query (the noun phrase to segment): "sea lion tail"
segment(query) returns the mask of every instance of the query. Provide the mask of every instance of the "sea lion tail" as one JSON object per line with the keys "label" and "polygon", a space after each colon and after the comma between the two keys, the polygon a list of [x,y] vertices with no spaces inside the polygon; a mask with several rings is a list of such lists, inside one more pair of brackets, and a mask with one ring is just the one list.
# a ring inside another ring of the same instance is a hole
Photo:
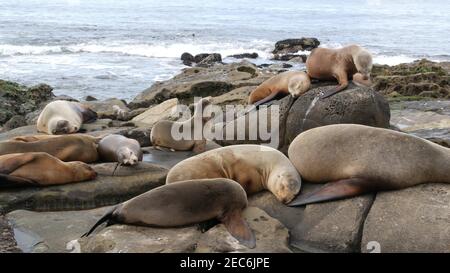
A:
{"label": "sea lion tail", "polygon": [[105,226],[108,226],[112,224],[113,214],[115,212],[119,205],[116,205],[109,210],[92,226],[90,230],[81,236],[82,237],[87,237],[99,226],[105,222],[107,222],[107,225]]}

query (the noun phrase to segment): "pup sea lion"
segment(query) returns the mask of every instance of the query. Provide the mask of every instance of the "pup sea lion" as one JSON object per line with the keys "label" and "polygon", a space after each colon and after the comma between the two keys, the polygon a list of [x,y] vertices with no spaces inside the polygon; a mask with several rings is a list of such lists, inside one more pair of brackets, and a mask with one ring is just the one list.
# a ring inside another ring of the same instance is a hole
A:
{"label": "pup sea lion", "polygon": [[312,79],[327,80],[336,79],[340,84],[336,87],[326,92],[321,98],[325,98],[343,90],[347,87],[349,78],[358,72],[362,75],[362,80],[366,81],[369,80],[372,67],[372,56],[367,50],[357,45],[351,45],[337,49],[321,48],[317,48],[313,50],[307,59],[306,64],[308,74]]}
{"label": "pup sea lion", "polygon": [[265,81],[261,84],[254,90],[250,94],[248,101],[249,104],[254,104],[255,107],[268,101],[269,101],[279,94],[290,94],[294,97],[297,97],[309,90],[311,83],[309,76],[305,72],[299,71],[286,71],[275,76]]}
{"label": "pup sea lion", "polygon": [[52,135],[59,134],[69,134],[78,132],[82,124],[93,121],[97,118],[97,113],[85,106],[79,103],[69,101],[57,100],[47,104],[38,117],[37,126],[38,131]]}
{"label": "pup sea lion", "polygon": [[184,160],[180,162],[170,169],[166,179],[167,184],[185,180],[213,178],[225,178],[233,180],[239,183],[249,195],[266,189],[270,191],[276,196],[278,200],[284,203],[288,203],[296,196],[300,189],[301,183],[301,179],[296,169],[285,155],[279,151],[270,147],[255,145],[233,145],[208,151]]}
{"label": "pup sea lion", "polygon": [[289,205],[293,206],[340,199],[355,196],[374,191],[400,189],[423,183],[435,182],[440,183],[450,183],[450,149],[411,135],[391,130],[353,124],[339,124],[320,127],[303,132],[294,139],[288,150],[289,158],[305,180],[316,183],[329,182],[320,189],[305,197],[299,197]]}
{"label": "pup sea lion", "polygon": [[101,139],[98,145],[98,151],[101,161],[106,162],[117,162],[124,165],[134,165],[141,161],[142,161],[143,155],[139,142],[134,139],[127,138],[121,135],[112,134]]}
{"label": "pup sea lion", "polygon": [[[150,137],[153,146],[160,147],[164,147],[179,151],[192,150],[197,153],[205,151],[206,140],[202,135],[202,139],[194,139],[194,129],[201,129],[203,135],[203,127],[207,121],[211,120],[211,117],[203,117],[203,109],[211,103],[209,96],[208,98],[204,98],[197,102],[193,116],[188,120],[181,122],[175,122],[166,120],[158,121],[152,128]],[[172,135],[172,128],[180,128],[182,129],[187,128],[191,130],[190,135],[190,139],[186,139],[176,140]],[[194,124],[201,125],[201,128],[196,128]]]}
{"label": "pup sea lion", "polygon": [[0,156],[0,186],[19,186],[28,185],[43,186],[63,184],[91,180],[96,177],[96,172],[88,165],[82,162],[76,161],[66,163],[46,153],[38,152],[36,153],[19,153],[3,155]]}
{"label": "pup sea lion", "polygon": [[81,161],[87,163],[91,163],[98,160],[97,144],[99,139],[88,135],[78,134],[74,134],[72,135],[65,135],[53,136],[46,135],[24,136],[16,137],[8,141],[0,142],[0,155],[16,153],[43,152],[47,153],[63,161],[69,162],[70,161]]}
{"label": "pup sea lion", "polygon": [[175,227],[189,225],[202,222],[216,218],[224,224],[230,233],[232,235],[243,244],[250,248],[254,248],[256,244],[254,235],[246,222],[241,215],[243,209],[247,208],[247,200],[246,193],[239,184],[231,180],[220,178],[222,179],[189,180],[156,188],[131,199],[114,207],[109,211],[83,236],[87,236],[93,232],[96,228],[104,222],[107,222],[107,226],[116,223],[120,223],[143,226],[168,227]]}

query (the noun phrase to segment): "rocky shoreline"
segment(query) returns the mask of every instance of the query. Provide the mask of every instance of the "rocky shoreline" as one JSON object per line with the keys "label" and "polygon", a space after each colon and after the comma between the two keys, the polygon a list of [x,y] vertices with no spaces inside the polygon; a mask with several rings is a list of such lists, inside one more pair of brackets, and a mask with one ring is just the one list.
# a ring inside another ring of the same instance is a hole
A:
{"label": "rocky shoreline", "polygon": [[[101,214],[106,206],[112,205],[163,184],[168,170],[175,163],[193,155],[188,152],[165,152],[152,150],[149,137],[153,124],[160,119],[177,119],[170,112],[177,103],[192,104],[193,97],[212,96],[213,103],[220,106],[246,104],[249,93],[257,86],[274,75],[286,70],[284,65],[257,66],[246,60],[228,64],[221,63],[221,57],[214,55],[205,56],[201,59],[185,55],[183,60],[195,66],[184,69],[172,79],[154,84],[128,103],[114,98],[98,102],[93,96],[81,101],[99,114],[97,122],[83,125],[82,129],[86,134],[97,135],[116,133],[138,140],[146,153],[144,162],[137,168],[122,167],[115,176],[111,176],[114,163],[92,164],[99,176],[95,181],[61,186],[1,191],[0,199],[0,227],[4,230],[0,239],[0,251],[15,251],[11,230],[6,227],[6,218],[19,234],[16,238],[23,252],[66,252],[75,250],[65,248],[68,242],[78,238]],[[264,252],[371,252],[371,241],[379,243],[383,252],[450,252],[449,218],[450,184],[426,184],[403,190],[377,193],[330,203],[309,205],[305,208],[290,208],[279,203],[270,193],[264,192],[250,197],[246,216],[257,236],[259,247],[251,251]],[[311,109],[315,95],[334,82],[314,84],[311,90],[298,99],[284,97],[273,104],[281,106],[280,150],[285,151],[293,138],[300,132],[319,125],[350,122],[400,130],[426,139],[450,148],[450,64],[421,60],[413,63],[394,66],[374,66],[373,75],[374,88],[363,88],[352,85],[345,91],[324,102],[319,102]],[[203,234],[194,227],[179,229],[161,229],[120,226],[108,227],[89,240],[79,240],[81,252],[213,252],[246,251],[228,236],[225,229],[220,225]],[[50,86],[43,84],[33,87],[25,87],[12,82],[0,81],[0,141],[19,135],[37,134],[35,123],[40,110],[49,102],[58,99],[75,100],[66,96],[55,97]],[[318,40],[283,41],[275,48],[279,56],[318,46]],[[209,144],[209,149],[240,142],[217,141]],[[120,117],[113,109],[114,104],[127,113]],[[307,192],[317,186],[305,184],[303,190]],[[289,43],[295,49],[289,51]]]}

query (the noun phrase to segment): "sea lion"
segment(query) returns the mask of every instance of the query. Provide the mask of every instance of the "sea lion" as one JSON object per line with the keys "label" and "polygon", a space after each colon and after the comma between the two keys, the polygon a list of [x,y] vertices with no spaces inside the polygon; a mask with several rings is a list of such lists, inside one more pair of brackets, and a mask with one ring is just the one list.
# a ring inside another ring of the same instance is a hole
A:
{"label": "sea lion", "polygon": [[4,187],[17,186],[24,186],[28,185],[41,186],[64,184],[75,182],[78,182],[95,179],[97,173],[88,165],[82,162],[76,161],[66,163],[49,154],[41,152],[33,152],[31,153],[19,153],[3,155],[0,156],[0,186]]}
{"label": "sea lion", "polygon": [[97,118],[97,113],[80,103],[60,100],[59,100],[48,103],[38,117],[37,126],[37,131],[52,135],[61,134],[69,134],[78,132],[80,129],[82,124],[93,121]]}
{"label": "sea lion", "polygon": [[47,153],[65,162],[74,161],[81,161],[87,163],[97,162],[98,158],[97,145],[99,138],[81,134],[74,134],[70,135],[60,135],[56,136],[52,135],[45,135],[23,136],[16,137],[7,141],[0,142],[0,155],[16,153],[41,152]]}
{"label": "sea lion", "polygon": [[107,226],[115,223],[119,223],[143,226],[166,227],[176,227],[189,225],[202,222],[216,218],[224,224],[230,233],[240,242],[250,248],[254,248],[256,244],[255,237],[252,231],[242,216],[242,210],[247,207],[247,200],[246,193],[240,185],[232,180],[222,178],[220,179],[190,180],[162,186],[144,193],[125,202],[115,206],[104,215],[98,221],[84,236],[88,236],[102,223],[107,222]]}
{"label": "sea lion", "polygon": [[[203,116],[203,111],[211,102],[210,97],[206,97],[198,101],[195,107],[194,115],[188,120],[181,122],[177,122],[166,120],[158,121],[152,128],[150,137],[153,147],[163,147],[178,151],[183,151],[192,150],[197,153],[203,152],[205,149],[206,141],[203,137],[203,128],[207,122],[212,118]],[[190,139],[186,139],[176,140],[172,135],[172,128],[188,128],[193,132],[190,132]],[[195,139],[194,134],[194,129],[201,129],[202,139]],[[201,125],[201,128],[196,128],[194,124]]]}
{"label": "sea lion", "polygon": [[142,161],[143,155],[139,142],[134,139],[132,139],[116,134],[110,134],[110,135],[103,137],[100,141],[98,145],[98,151],[101,162],[117,162],[124,165],[136,165],[140,161]]}
{"label": "sea lion", "polygon": [[233,180],[239,183],[246,191],[249,195],[266,189],[270,191],[276,196],[278,200],[284,203],[290,202],[300,191],[301,179],[296,169],[285,155],[279,151],[270,147],[258,145],[233,145],[208,151],[184,160],[180,162],[170,169],[166,179],[166,184],[193,179],[220,178],[225,178]]}
{"label": "sea lion", "polygon": [[365,78],[361,73],[357,73],[353,75],[352,78],[353,83],[354,83],[359,86],[366,87],[370,87],[372,84],[372,80],[371,82],[370,78]]}
{"label": "sea lion", "polygon": [[400,189],[423,183],[435,182],[440,183],[450,183],[450,149],[441,146],[421,138],[392,130],[353,124],[338,124],[319,127],[303,132],[294,139],[288,150],[289,158],[302,176],[307,181],[317,183],[329,182],[320,189],[305,197],[298,197],[289,205],[294,206],[346,198],[355,196],[374,191]]}
{"label": "sea lion", "polygon": [[314,49],[308,57],[306,62],[307,72],[312,79],[327,80],[336,79],[339,83],[339,85],[323,94],[320,98],[326,98],[345,89],[349,83],[348,81],[355,73],[360,72],[363,81],[369,80],[372,67],[372,56],[367,50],[357,45],[350,45],[338,49],[320,48]]}
{"label": "sea lion", "polygon": [[279,74],[265,81],[261,84],[254,90],[250,94],[248,101],[249,104],[254,104],[255,107],[268,101],[269,101],[279,94],[290,94],[294,97],[297,97],[309,90],[311,83],[309,76],[305,72],[299,71],[287,71]]}

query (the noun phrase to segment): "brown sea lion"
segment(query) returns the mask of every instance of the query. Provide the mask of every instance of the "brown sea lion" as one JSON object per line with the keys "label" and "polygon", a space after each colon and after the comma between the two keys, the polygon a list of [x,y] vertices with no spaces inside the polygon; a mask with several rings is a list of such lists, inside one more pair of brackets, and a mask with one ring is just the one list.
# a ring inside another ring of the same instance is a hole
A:
{"label": "brown sea lion", "polygon": [[61,134],[70,134],[78,132],[80,129],[82,124],[93,121],[97,119],[97,113],[80,103],[60,100],[56,100],[47,104],[38,117],[37,126],[37,131],[52,135]]}
{"label": "brown sea lion", "polygon": [[26,186],[30,185],[39,186],[44,186],[64,184],[75,182],[78,182],[95,179],[97,173],[88,165],[82,162],[76,161],[66,163],[46,153],[38,152],[36,153],[19,153],[3,155],[0,156],[0,186],[3,187]]}
{"label": "brown sea lion", "polygon": [[423,183],[450,183],[450,149],[444,147],[421,138],[392,130],[353,124],[339,124],[320,127],[303,132],[294,139],[288,150],[289,158],[305,180],[314,183],[320,183],[329,182],[320,189],[305,197],[299,196],[289,205],[296,206],[351,197],[374,191],[400,189]]}
{"label": "brown sea lion", "polygon": [[294,97],[297,97],[309,90],[311,83],[309,76],[305,72],[299,71],[287,71],[279,74],[265,81],[261,84],[254,90],[250,94],[248,101],[249,104],[254,104],[254,106],[257,106],[271,100],[279,94],[290,94]]}
{"label": "brown sea lion", "polygon": [[112,134],[102,138],[98,145],[98,151],[101,162],[117,162],[124,165],[136,165],[140,161],[142,161],[143,155],[139,142],[134,139],[132,139],[116,134]]}
{"label": "brown sea lion", "polygon": [[225,178],[233,180],[239,183],[245,189],[248,194],[259,192],[265,189],[269,190],[276,196],[278,200],[284,203],[288,203],[300,192],[301,180],[300,176],[295,168],[284,154],[277,150],[270,147],[258,145],[233,145],[208,151],[184,160],[180,162],[170,169],[166,179],[166,184],[187,180],[196,179]]}
{"label": "brown sea lion", "polygon": [[[203,127],[212,117],[203,117],[203,111],[211,102],[210,97],[206,97],[198,101],[195,107],[194,115],[188,120],[181,122],[177,122],[165,120],[158,121],[152,128],[150,137],[153,147],[163,147],[178,151],[192,150],[197,153],[203,152],[205,149],[206,141],[203,137]],[[185,129],[192,130],[189,133],[189,139],[175,139],[172,133],[174,128],[183,130]],[[195,139],[194,129],[202,130],[202,135],[201,139]],[[197,124],[201,126],[201,128],[196,128]]]}
{"label": "brown sea lion", "polygon": [[338,49],[320,48],[314,49],[308,57],[306,62],[307,72],[312,79],[327,80],[331,80],[336,79],[339,83],[339,85],[323,94],[320,98],[325,98],[333,95],[345,89],[349,84],[348,80],[355,74],[359,72],[363,80],[366,81],[370,79],[370,75],[372,68],[372,55],[365,49],[357,45],[350,45]]}
{"label": "brown sea lion", "polygon": [[87,163],[97,162],[98,158],[97,145],[99,139],[88,135],[78,134],[73,134],[71,135],[63,135],[53,136],[45,135],[23,136],[16,137],[7,141],[0,142],[0,155],[16,153],[41,152],[47,153],[63,161],[69,162],[70,161],[81,161]]}
{"label": "brown sea lion", "polygon": [[164,227],[176,227],[194,224],[202,222],[216,218],[224,224],[232,236],[233,236],[241,243],[252,249],[256,246],[255,236],[242,216],[242,210],[247,207],[247,199],[246,194],[242,187],[237,183],[228,179],[221,178],[219,179],[191,180],[162,186],[149,191],[120,204],[115,206],[103,216],[98,221],[84,236],[88,236],[102,223],[107,222],[107,226],[115,223],[119,223],[143,226]]}

